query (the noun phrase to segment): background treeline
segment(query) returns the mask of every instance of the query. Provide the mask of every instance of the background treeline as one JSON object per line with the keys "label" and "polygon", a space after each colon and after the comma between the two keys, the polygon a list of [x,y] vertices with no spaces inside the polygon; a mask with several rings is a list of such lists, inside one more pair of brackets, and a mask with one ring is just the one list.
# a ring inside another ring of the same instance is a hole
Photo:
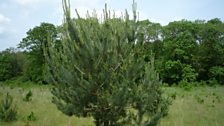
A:
{"label": "background treeline", "polygon": [[[165,26],[162,26],[158,23],[154,23],[147,20],[137,22],[137,41],[142,42],[146,52],[142,56],[146,61],[151,59],[148,54],[154,53],[156,68],[163,82],[170,85],[187,83],[200,82],[209,84],[214,83],[224,84],[224,22],[217,18],[207,21],[202,20],[190,21],[184,20],[172,22]],[[17,49],[13,48],[10,48],[0,52],[0,81],[3,81],[11,79],[19,78],[23,81],[32,81],[36,83],[46,83],[45,80],[49,78],[45,73],[45,61],[43,49],[48,40],[53,40],[55,43],[55,48],[59,48],[61,44],[60,36],[63,30],[61,26],[57,27],[49,23],[41,23],[41,25],[35,27],[27,32],[27,37],[22,40]]]}

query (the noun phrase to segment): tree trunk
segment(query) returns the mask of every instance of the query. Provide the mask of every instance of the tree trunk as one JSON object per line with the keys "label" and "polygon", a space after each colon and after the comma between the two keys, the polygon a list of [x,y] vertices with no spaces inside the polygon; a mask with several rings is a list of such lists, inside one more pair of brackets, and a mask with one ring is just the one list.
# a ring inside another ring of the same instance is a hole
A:
{"label": "tree trunk", "polygon": [[98,116],[97,118],[96,116],[95,121],[96,126],[100,126],[100,120]]}
{"label": "tree trunk", "polygon": [[104,122],[104,126],[109,126],[109,120],[105,120]]}

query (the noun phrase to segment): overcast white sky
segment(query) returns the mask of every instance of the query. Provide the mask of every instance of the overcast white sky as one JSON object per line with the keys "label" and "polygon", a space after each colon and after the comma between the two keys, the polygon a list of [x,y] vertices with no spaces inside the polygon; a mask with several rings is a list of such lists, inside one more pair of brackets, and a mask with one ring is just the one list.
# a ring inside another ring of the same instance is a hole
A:
{"label": "overcast white sky", "polygon": [[[30,29],[38,25],[42,22],[47,22],[52,23],[56,25],[60,25],[62,21],[63,17],[62,9],[61,4],[61,0],[0,0],[0,51],[10,47],[16,47],[22,38],[26,37],[26,32]],[[208,20],[214,18],[220,18],[223,22],[224,18],[224,0],[136,0],[138,6],[138,10],[140,14],[140,19],[148,19],[154,22],[158,22],[164,25],[168,24],[171,21],[183,19],[193,20],[200,19]],[[114,10],[118,13],[122,12],[126,9],[131,10],[132,0],[71,0],[71,9],[77,8],[80,14],[84,15],[87,10],[91,10],[95,9],[98,11],[103,10],[105,2],[107,2],[110,9]]]}

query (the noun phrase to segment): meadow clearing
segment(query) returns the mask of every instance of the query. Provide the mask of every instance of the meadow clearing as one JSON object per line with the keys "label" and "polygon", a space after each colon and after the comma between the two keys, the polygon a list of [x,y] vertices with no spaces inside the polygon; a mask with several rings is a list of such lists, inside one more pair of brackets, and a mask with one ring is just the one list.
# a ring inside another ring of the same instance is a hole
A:
{"label": "meadow clearing", "polygon": [[[194,88],[189,91],[183,89],[178,87],[164,87],[165,94],[167,94],[174,98],[172,105],[170,106],[170,110],[168,116],[164,118],[160,121],[160,126],[222,126],[224,123],[224,92],[223,94],[224,88],[223,86],[210,87],[206,86],[199,86],[201,87]],[[92,126],[94,125],[92,117],[86,118],[79,118],[74,116],[70,117],[65,115],[57,109],[55,105],[51,102],[52,98],[52,94],[50,92],[51,87],[47,85],[33,85],[29,84],[19,85],[4,85],[1,82],[0,91],[0,99],[3,99],[7,92],[14,98],[13,104],[17,106],[18,112],[17,120],[12,122],[0,122],[0,126]],[[25,96],[28,91],[32,91],[33,95],[30,101],[27,102],[23,100]]]}

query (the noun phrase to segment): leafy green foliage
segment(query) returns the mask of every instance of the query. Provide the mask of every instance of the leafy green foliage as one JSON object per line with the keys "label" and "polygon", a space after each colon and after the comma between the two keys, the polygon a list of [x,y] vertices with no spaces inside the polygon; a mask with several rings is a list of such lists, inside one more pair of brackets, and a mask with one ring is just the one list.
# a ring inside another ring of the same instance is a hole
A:
{"label": "leafy green foliage", "polygon": [[200,32],[201,39],[201,43],[199,52],[198,56],[199,55],[198,61],[200,65],[199,77],[202,79],[208,79],[209,77],[209,71],[212,67],[219,66],[223,67],[224,55],[224,43],[223,45],[224,36],[223,38],[224,32],[224,23],[211,23],[214,21],[208,21],[201,29],[201,34]]}
{"label": "leafy green foliage", "polygon": [[177,84],[186,91],[190,91],[193,87],[194,86],[193,83],[190,83],[185,80],[182,80]]}
{"label": "leafy green foliage", "polygon": [[182,70],[182,80],[186,80],[188,82],[192,82],[196,81],[196,79],[198,75],[198,72],[197,74],[194,68],[191,67],[193,66],[188,65],[184,65],[183,69]]}
{"label": "leafy green foliage", "polygon": [[162,77],[164,82],[165,80],[165,82],[170,84],[177,83],[181,80],[182,70],[182,65],[180,61],[178,60],[179,61],[174,61],[168,60],[164,65],[163,69],[162,67],[160,71],[161,75],[161,79]]}
{"label": "leafy green foliage", "polygon": [[7,121],[11,121],[16,120],[17,116],[17,111],[15,106],[13,106],[13,97],[11,96],[7,93],[6,97],[0,102],[0,120]]}
{"label": "leafy green foliage", "polygon": [[32,112],[27,116],[27,120],[30,121],[35,121],[36,120],[36,116],[35,116],[34,112]]}
{"label": "leafy green foliage", "polygon": [[215,66],[213,67],[209,70],[210,76],[211,78],[215,78],[220,84],[224,84],[224,67],[219,66]]}
{"label": "leafy green foliage", "polygon": [[206,82],[209,78],[213,78],[217,79],[219,83],[223,83],[222,79],[222,70],[224,59],[223,55],[224,53],[223,47],[224,33],[224,24],[220,20],[216,18],[211,20],[207,22],[198,20],[194,21],[190,21],[184,20],[172,22],[167,25],[163,27],[162,31],[163,42],[161,47],[162,51],[157,58],[156,65],[159,72],[163,81],[163,82],[171,84],[178,83],[183,80],[189,82],[200,81],[205,80]]}
{"label": "leafy green foliage", "polygon": [[3,81],[14,78],[14,77],[19,76],[21,75],[23,71],[24,59],[24,55],[20,52],[16,51],[16,49],[12,48],[10,48],[5,50],[1,52],[0,53],[0,81]]}
{"label": "leafy green foliage", "polygon": [[[64,48],[60,38],[66,34],[65,30],[67,26],[69,31],[69,36],[72,40],[77,39],[77,43],[83,44],[83,41],[98,41],[102,42],[110,40],[104,37],[116,35],[120,37],[111,39],[117,39],[118,43],[125,42],[140,43],[144,45],[144,52],[142,56],[146,62],[150,61],[150,56],[144,54],[153,54],[155,58],[155,65],[160,76],[164,83],[168,83],[169,85],[176,84],[185,79],[188,82],[199,81],[207,81],[212,78],[216,79],[219,83],[223,84],[224,82],[223,78],[224,54],[224,24],[220,19],[215,18],[208,21],[200,20],[191,21],[185,20],[170,22],[167,26],[162,26],[158,23],[151,22],[148,20],[136,21],[136,19],[132,20],[129,20],[129,15],[118,18],[109,11],[105,12],[100,22],[97,18],[97,14],[93,12],[93,17],[88,12],[87,16],[87,20],[81,18],[75,19],[71,19],[69,23],[65,23],[56,28],[53,24],[47,23],[42,23],[27,32],[27,36],[19,43],[19,48],[25,49],[24,53],[19,52],[14,49],[8,49],[0,53],[0,81],[4,81],[21,75],[23,73],[23,80],[33,81],[40,83],[46,83],[46,80],[51,80],[51,78],[47,71],[45,71],[45,65],[47,62],[44,57],[43,48],[48,46],[47,41],[51,40],[55,49],[59,52],[62,50],[69,50]],[[78,30],[74,30],[73,26],[69,24],[81,26]],[[103,33],[108,29],[112,29],[114,32]],[[86,36],[83,33],[87,31],[86,29],[90,30]],[[128,27],[121,27],[118,25],[124,25]],[[114,22],[112,27],[109,22]],[[50,49],[45,55],[49,55]],[[95,35],[98,37],[90,37]],[[69,16],[70,12],[66,15]],[[112,20],[111,17],[115,17]],[[73,34],[70,32],[76,32]],[[107,21],[106,19],[111,19]]]}
{"label": "leafy green foliage", "polygon": [[47,43],[48,37],[50,37],[56,41],[57,36],[57,32],[55,27],[53,24],[47,23],[41,23],[41,25],[39,26],[37,26],[27,32],[27,37],[23,38],[23,40],[19,43],[18,47],[24,49],[25,49],[25,53],[27,58],[26,62],[25,73],[24,77],[25,75],[26,80],[28,80],[36,82],[42,82],[44,79],[44,67],[45,61],[43,52],[43,48]]}
{"label": "leafy green foliage", "polygon": [[217,80],[214,78],[212,78],[207,81],[209,86],[217,86],[219,84]]}

